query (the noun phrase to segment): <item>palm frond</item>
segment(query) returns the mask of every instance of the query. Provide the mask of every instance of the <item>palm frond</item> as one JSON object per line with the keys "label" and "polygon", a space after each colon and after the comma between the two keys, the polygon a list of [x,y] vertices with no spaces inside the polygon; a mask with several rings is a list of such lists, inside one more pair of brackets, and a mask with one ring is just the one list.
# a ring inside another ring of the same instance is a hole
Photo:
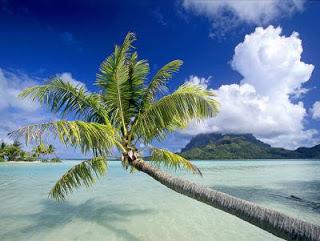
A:
{"label": "palm frond", "polygon": [[86,161],[81,162],[81,163],[76,165],[67,171],[57,182],[51,190],[48,196],[57,200],[64,200],[66,196],[74,191],[74,189],[78,188],[83,185],[88,187],[95,183],[96,179],[97,178],[105,174],[107,170],[107,162],[105,158],[100,156]]}
{"label": "palm frond", "polygon": [[169,168],[174,168],[175,170],[183,168],[196,174],[202,175],[201,171],[194,165],[191,162],[177,154],[171,152],[167,150],[157,148],[153,148],[151,154],[151,160],[153,164],[161,165],[161,164]]}
{"label": "palm frond", "polygon": [[31,141],[35,141],[40,140],[44,135],[48,136],[52,134],[56,137],[58,137],[62,143],[66,145],[70,145],[74,147],[79,147],[83,153],[87,153],[89,151],[100,154],[109,154],[110,149],[115,145],[116,139],[116,133],[112,126],[108,125],[91,122],[75,121],[66,121],[62,120],[60,121],[52,122],[27,126],[10,133],[9,134],[12,138],[17,139],[25,136],[26,144],[27,144]]}
{"label": "palm frond", "polygon": [[181,86],[173,93],[162,98],[147,108],[140,117],[133,131],[135,135],[142,138],[147,143],[151,142],[154,138],[161,140],[165,137],[167,133],[171,132],[179,128],[185,128],[191,120],[201,120],[206,118],[210,118],[216,115],[218,111],[218,104],[214,98],[214,94],[211,90],[207,90],[199,85],[188,83]]}
{"label": "palm frond", "polygon": [[104,92],[104,99],[108,108],[109,113],[112,117],[112,122],[118,125],[122,125],[124,131],[126,131],[126,123],[129,121],[130,117],[126,111],[129,109],[131,93],[130,85],[128,80],[129,78],[129,66],[127,62],[129,57],[130,51],[132,48],[132,44],[136,39],[134,33],[128,33],[122,45],[120,46],[116,46],[113,54],[103,61],[100,67],[99,73],[97,75],[96,85],[100,86]]}
{"label": "palm frond", "polygon": [[183,61],[179,60],[175,60],[168,63],[159,70],[153,78],[145,91],[143,98],[143,105],[147,105],[156,98],[155,97],[155,96],[157,92],[162,92],[162,93],[167,89],[166,84],[167,81],[172,78],[172,75],[176,72],[178,72],[180,67],[183,63]]}
{"label": "palm frond", "polygon": [[24,90],[19,96],[23,98],[29,97],[32,101],[37,101],[49,108],[53,112],[60,113],[62,117],[68,114],[73,113],[77,119],[80,119],[88,121],[93,121],[101,123],[106,123],[108,116],[105,107],[102,102],[100,94],[93,94],[88,92],[84,87],[80,86],[76,86],[68,82],[66,82],[58,78],[53,78],[48,84],[44,85],[31,87]]}
{"label": "palm frond", "polygon": [[129,72],[130,70],[129,77],[130,81],[131,81],[135,88],[142,87],[149,71],[149,65],[147,61],[145,60],[140,60],[139,61],[137,52],[134,52],[131,56],[129,60]]}
{"label": "palm frond", "polygon": [[133,135],[134,137],[134,130],[137,126],[137,124],[140,120],[141,116],[144,112],[152,103],[155,99],[156,95],[158,92],[163,93],[167,90],[166,83],[169,79],[171,79],[173,74],[178,71],[180,67],[183,63],[183,61],[179,60],[175,60],[168,63],[159,70],[152,79],[149,84],[148,87],[143,90],[143,92],[140,104],[136,113],[134,113],[133,118],[134,116],[131,130],[129,134],[129,137],[130,141]]}
{"label": "palm frond", "polygon": [[129,108],[127,111],[130,116],[134,116],[138,113],[140,105],[144,91],[145,85],[144,87],[144,82],[149,72],[149,65],[147,61],[145,60],[138,60],[138,55],[135,51],[131,56],[129,60],[129,77],[128,82],[129,80],[130,90],[131,94],[129,104]]}

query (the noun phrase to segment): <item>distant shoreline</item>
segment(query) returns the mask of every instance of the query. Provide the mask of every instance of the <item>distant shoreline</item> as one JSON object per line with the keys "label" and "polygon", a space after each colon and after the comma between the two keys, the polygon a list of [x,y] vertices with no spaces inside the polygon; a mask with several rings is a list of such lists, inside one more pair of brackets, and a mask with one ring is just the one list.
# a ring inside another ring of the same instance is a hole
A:
{"label": "distant shoreline", "polygon": [[[291,162],[308,160],[309,161],[320,161],[320,159],[313,158],[287,159],[262,159],[256,158],[258,159],[220,159],[202,160],[192,159],[189,161],[200,162],[232,162],[243,161],[247,162],[262,161],[260,162],[269,161],[291,161]],[[37,164],[42,163],[46,164],[50,163],[54,163],[56,162],[52,162],[32,161],[6,161],[4,162],[0,162],[1,165],[1,163],[22,164],[26,163],[29,164]],[[84,161],[88,159],[84,158],[82,159],[78,158],[76,159],[61,159],[61,161],[60,163],[72,161]],[[113,159],[111,160],[107,160],[110,162],[120,162],[120,159]]]}
{"label": "distant shoreline", "polygon": [[17,164],[24,163],[44,163],[40,161],[3,161],[5,162],[0,162],[1,163],[19,163]]}
{"label": "distant shoreline", "polygon": [[30,163],[30,164],[33,163],[60,163],[62,162],[58,162],[42,161],[37,160],[33,161],[6,161],[0,162],[0,164],[3,163],[12,163],[16,164],[17,162],[17,164]]}
{"label": "distant shoreline", "polygon": [[[236,159],[189,159],[187,160],[194,161],[257,161],[272,160],[276,161],[283,160],[291,161],[308,160],[320,160],[320,158],[286,158],[288,159],[282,158],[253,158],[249,159],[245,158],[242,159],[240,158]],[[78,161],[87,160],[87,158],[76,158],[72,159],[60,159],[63,161]],[[120,158],[118,159],[107,160],[110,162],[120,162]],[[146,160],[144,161],[148,161],[150,160]]]}

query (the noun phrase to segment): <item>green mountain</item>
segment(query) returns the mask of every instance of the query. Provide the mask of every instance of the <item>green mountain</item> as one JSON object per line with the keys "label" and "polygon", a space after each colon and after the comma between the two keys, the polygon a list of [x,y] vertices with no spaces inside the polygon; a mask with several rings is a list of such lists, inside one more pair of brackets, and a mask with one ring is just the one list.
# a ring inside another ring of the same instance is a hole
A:
{"label": "green mountain", "polygon": [[287,159],[310,158],[320,158],[320,145],[309,148],[301,147],[295,150],[287,150],[283,148],[275,148],[270,146],[270,145],[258,140],[251,134],[220,134],[212,133],[210,134],[201,134],[194,137],[191,140],[182,150],[180,154],[184,157],[190,159],[208,160],[211,159]]}

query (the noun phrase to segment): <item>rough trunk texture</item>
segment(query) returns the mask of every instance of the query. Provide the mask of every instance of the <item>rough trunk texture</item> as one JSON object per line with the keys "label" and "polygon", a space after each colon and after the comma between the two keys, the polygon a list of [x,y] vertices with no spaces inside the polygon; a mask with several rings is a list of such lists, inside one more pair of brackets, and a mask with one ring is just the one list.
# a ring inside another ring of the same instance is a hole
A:
{"label": "rough trunk texture", "polygon": [[262,207],[256,204],[232,196],[182,179],[177,177],[172,176],[162,171],[143,161],[135,160],[130,163],[130,164],[139,170],[147,174],[167,187],[179,193],[209,205],[215,208],[222,210],[254,225],[277,236],[286,240],[313,241],[320,241],[320,226],[315,225],[295,218],[290,217],[277,211]]}

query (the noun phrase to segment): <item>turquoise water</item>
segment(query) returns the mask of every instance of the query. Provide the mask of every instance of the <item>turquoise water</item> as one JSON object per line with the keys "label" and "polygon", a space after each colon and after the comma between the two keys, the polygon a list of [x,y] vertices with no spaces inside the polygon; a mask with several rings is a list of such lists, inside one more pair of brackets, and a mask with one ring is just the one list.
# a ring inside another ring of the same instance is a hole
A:
{"label": "turquoise water", "polygon": [[[110,162],[108,175],[101,179],[94,188],[77,190],[66,202],[59,203],[47,198],[48,192],[60,175],[77,162],[70,161],[59,164],[43,164],[39,163],[25,164],[0,164],[0,241],[19,241],[23,240],[38,241],[51,241],[55,240],[66,241],[76,240],[81,241],[109,241],[116,240],[139,241],[145,240],[160,241],[173,240],[177,241],[206,240],[226,241],[237,240],[249,241],[266,240],[281,240],[239,219],[186,197],[175,193],[161,185],[142,173],[129,174],[122,169],[119,162]],[[262,160],[257,161],[211,161],[194,162],[200,167],[204,174],[203,178],[180,172],[180,176],[205,185],[260,204],[264,206],[274,208],[288,214],[320,225],[320,161],[309,161],[305,160],[293,161]]]}

